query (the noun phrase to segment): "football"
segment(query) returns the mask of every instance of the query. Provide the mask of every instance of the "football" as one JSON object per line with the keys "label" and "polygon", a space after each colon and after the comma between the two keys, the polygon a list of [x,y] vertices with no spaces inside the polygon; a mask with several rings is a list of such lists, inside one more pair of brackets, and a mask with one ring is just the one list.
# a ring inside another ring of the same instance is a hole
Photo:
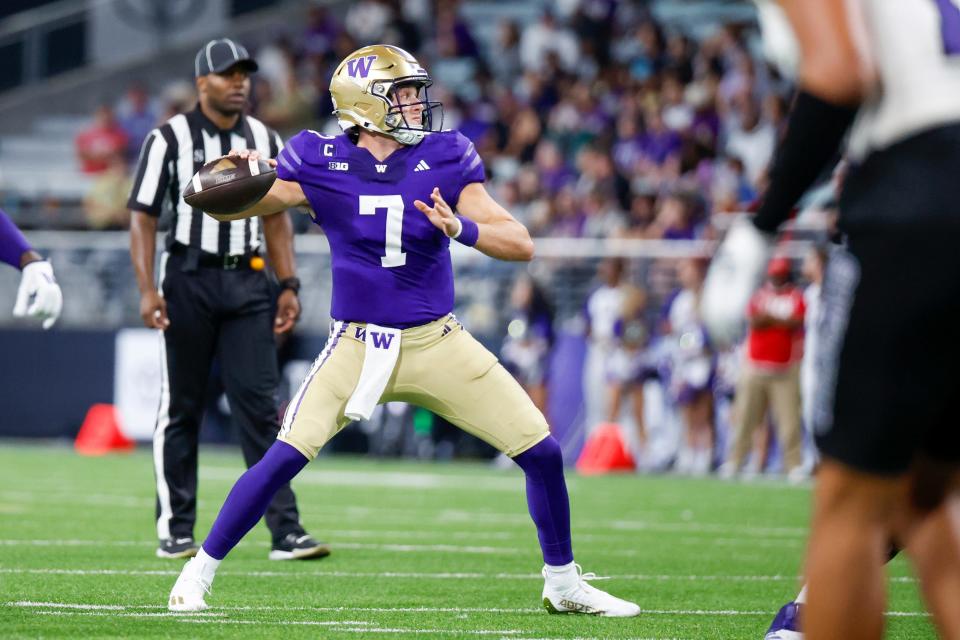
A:
{"label": "football", "polygon": [[251,207],[267,193],[276,178],[276,171],[264,160],[244,159],[237,156],[226,156],[205,164],[194,176],[183,191],[184,200],[190,205],[206,212],[217,214],[232,214]]}

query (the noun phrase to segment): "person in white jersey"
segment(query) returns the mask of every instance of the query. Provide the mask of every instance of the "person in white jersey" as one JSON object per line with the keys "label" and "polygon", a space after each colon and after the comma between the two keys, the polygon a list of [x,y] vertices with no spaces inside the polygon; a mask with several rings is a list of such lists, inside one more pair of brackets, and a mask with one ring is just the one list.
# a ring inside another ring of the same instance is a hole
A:
{"label": "person in white jersey", "polygon": [[771,174],[771,184],[755,217],[738,223],[726,237],[709,275],[703,299],[704,318],[715,340],[731,340],[742,323],[742,309],[773,243],[776,230],[850,130],[845,154],[852,164],[841,195],[839,224],[847,245],[831,254],[825,275],[815,357],[817,377],[813,415],[814,432],[822,457],[815,490],[812,528],[805,570],[809,586],[801,619],[807,640],[881,638],[884,630],[885,565],[891,540],[905,548],[914,566],[924,599],[943,638],[960,638],[960,432],[952,411],[960,344],[949,338],[960,322],[960,209],[955,195],[960,166],[960,6],[952,0],[785,0],[781,2],[800,48],[799,93]]}

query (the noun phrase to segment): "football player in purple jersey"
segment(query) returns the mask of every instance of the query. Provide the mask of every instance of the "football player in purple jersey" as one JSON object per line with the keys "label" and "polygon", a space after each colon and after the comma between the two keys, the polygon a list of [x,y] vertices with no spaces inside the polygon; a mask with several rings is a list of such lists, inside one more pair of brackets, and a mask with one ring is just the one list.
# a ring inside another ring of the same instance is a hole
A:
{"label": "football player in purple jersey", "polygon": [[[500,260],[530,261],[535,247],[526,229],[485,191],[483,164],[472,143],[457,131],[442,131],[441,106],[427,98],[431,77],[409,53],[394,46],[375,45],[351,53],[335,70],[329,91],[344,135],[328,136],[307,130],[293,137],[276,158],[278,179],[263,199],[246,211],[216,218],[223,220],[270,214],[287,208],[306,207],[328,237],[333,264],[332,325],[329,339],[288,408],[277,442],[233,487],[197,557],[187,563],[172,590],[167,607],[174,611],[202,611],[218,564],[260,518],[274,492],[307,465],[327,441],[354,418],[367,416],[377,402],[406,401],[428,409],[509,455],[525,472],[529,511],[536,526],[544,558],[542,603],[550,613],[582,613],[609,616],[636,616],[640,607],[592,587],[573,559],[569,510],[561,451],[542,414],[508,372],[453,316],[454,289],[449,244],[452,239]],[[239,155],[256,158],[255,152],[243,151]]]}
{"label": "football player in purple jersey", "polygon": [[53,273],[52,265],[32,248],[22,233],[4,211],[0,210],[0,260],[21,271],[22,275],[13,312],[16,317],[30,316],[41,319],[43,328],[48,329],[54,325],[60,314],[62,307],[62,293]]}

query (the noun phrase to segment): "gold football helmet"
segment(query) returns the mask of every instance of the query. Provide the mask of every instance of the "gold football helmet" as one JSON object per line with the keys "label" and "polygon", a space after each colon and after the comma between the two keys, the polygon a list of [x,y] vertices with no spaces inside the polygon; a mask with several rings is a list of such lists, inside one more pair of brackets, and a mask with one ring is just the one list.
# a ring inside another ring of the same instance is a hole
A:
{"label": "gold football helmet", "polygon": [[[349,54],[337,67],[331,80],[330,91],[336,117],[343,131],[356,127],[390,136],[406,146],[419,143],[426,133],[439,130],[442,126],[442,104],[428,100],[427,91],[433,80],[411,54],[401,48],[390,45],[370,45]],[[419,101],[400,105],[394,103],[394,90],[405,85],[416,88]],[[422,105],[421,123],[408,122],[404,111],[417,104]],[[439,119],[434,117],[435,110],[440,112]]]}

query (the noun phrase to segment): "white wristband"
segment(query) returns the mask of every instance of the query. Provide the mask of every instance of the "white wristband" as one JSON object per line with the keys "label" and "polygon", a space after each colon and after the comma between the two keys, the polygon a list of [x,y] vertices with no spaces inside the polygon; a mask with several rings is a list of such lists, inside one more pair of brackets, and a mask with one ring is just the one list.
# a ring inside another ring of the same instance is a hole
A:
{"label": "white wristband", "polygon": [[457,239],[461,234],[463,230],[463,225],[462,221],[458,218],[455,218],[458,223],[458,228],[456,232],[456,233],[449,237],[452,239]]}

